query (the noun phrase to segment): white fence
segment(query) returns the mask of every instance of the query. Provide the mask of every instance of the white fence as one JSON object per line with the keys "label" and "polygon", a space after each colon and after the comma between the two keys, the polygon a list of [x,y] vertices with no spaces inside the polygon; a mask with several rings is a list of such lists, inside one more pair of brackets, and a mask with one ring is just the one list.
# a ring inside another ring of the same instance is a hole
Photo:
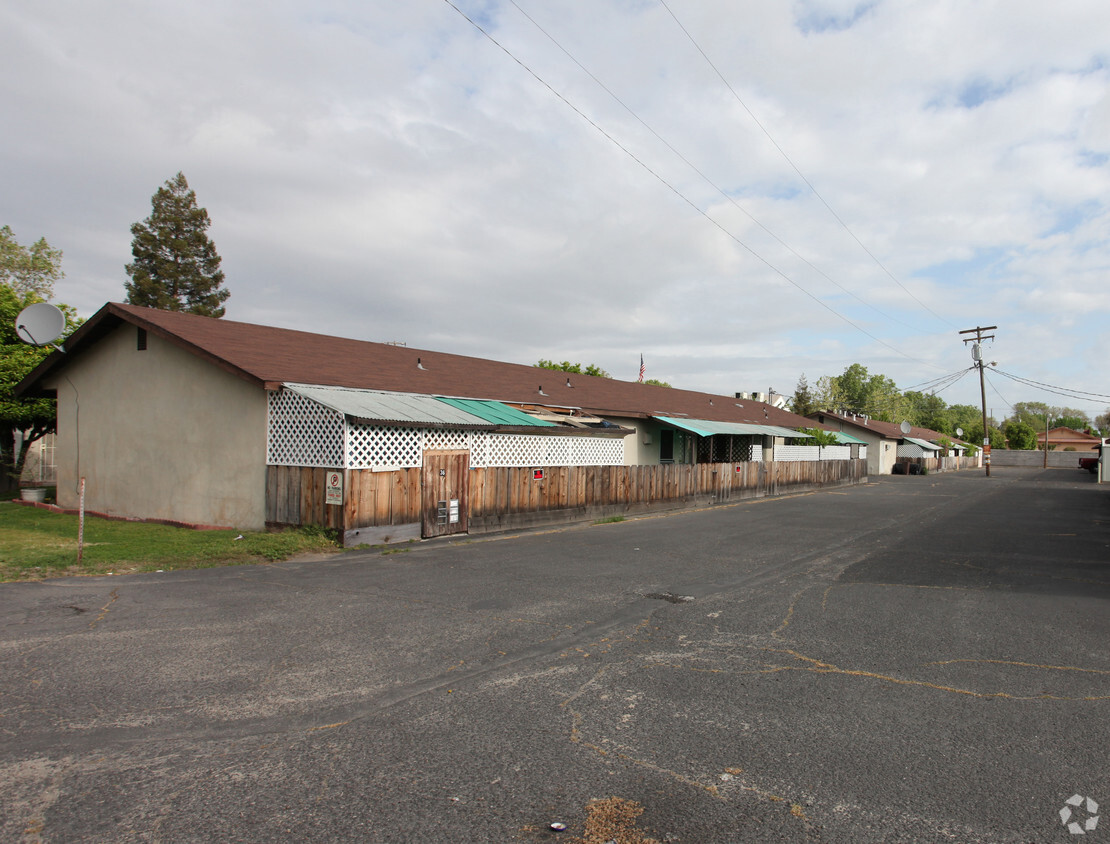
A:
{"label": "white fence", "polygon": [[[796,461],[834,461],[851,459],[851,446],[841,445],[824,447],[804,445],[776,445],[774,449],[774,460],[783,462]],[[866,456],[861,453],[861,458]]]}

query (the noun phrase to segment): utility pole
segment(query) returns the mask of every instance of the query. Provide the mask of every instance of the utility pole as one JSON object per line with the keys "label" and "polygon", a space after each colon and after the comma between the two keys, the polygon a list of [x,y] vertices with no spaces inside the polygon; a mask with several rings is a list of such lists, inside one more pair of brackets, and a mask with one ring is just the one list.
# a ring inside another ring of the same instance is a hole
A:
{"label": "utility pole", "polygon": [[959,335],[972,334],[976,336],[963,338],[964,344],[973,343],[972,350],[972,356],[979,369],[982,406],[984,463],[986,476],[990,477],[990,446],[987,421],[987,414],[985,398],[985,383],[983,354],[981,346],[982,341],[986,339],[994,339],[994,334],[987,335],[983,332],[996,330],[998,326],[988,326],[960,331]]}

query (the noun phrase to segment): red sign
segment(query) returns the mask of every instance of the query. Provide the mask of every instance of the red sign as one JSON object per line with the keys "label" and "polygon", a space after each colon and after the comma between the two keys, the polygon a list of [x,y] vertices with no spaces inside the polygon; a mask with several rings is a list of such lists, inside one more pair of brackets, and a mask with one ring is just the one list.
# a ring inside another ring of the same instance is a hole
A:
{"label": "red sign", "polygon": [[533,480],[544,480],[544,469],[533,469]]}

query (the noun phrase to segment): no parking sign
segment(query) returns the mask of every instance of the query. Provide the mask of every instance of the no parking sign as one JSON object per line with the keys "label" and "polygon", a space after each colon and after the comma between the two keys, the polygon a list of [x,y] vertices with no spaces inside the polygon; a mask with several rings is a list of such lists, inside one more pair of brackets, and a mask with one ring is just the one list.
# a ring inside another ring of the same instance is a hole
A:
{"label": "no parking sign", "polygon": [[328,471],[326,479],[326,490],[325,503],[331,505],[339,505],[343,504],[343,475],[341,471]]}

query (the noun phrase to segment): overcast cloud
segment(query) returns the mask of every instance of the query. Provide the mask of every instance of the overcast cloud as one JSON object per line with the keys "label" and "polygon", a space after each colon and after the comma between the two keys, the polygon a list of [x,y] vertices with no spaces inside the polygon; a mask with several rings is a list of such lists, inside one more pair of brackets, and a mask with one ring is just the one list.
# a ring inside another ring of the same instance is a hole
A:
{"label": "overcast cloud", "polygon": [[[1091,392],[1110,393],[1110,210],[1110,5],[1103,0],[960,2],[953,0],[740,2],[729,0],[455,0],[473,24],[445,0],[118,2],[39,0],[0,7],[0,56],[3,63],[0,218],[25,244],[43,236],[66,253],[57,297],[88,317],[107,301],[123,301],[132,224],[148,216],[153,192],[180,169],[209,213],[230,290],[227,318],[524,363],[546,358],[598,364],[618,378],[634,380],[643,353],[649,377],[712,392],[774,388],[789,394],[803,371],[811,382],[857,361],[907,387],[971,365],[957,330],[997,324],[989,358],[1011,374]],[[1037,392],[995,375],[987,404],[1001,418],[1012,401],[1041,400],[1099,412],[1107,407]],[[970,375],[941,397],[978,405],[978,379]]]}

